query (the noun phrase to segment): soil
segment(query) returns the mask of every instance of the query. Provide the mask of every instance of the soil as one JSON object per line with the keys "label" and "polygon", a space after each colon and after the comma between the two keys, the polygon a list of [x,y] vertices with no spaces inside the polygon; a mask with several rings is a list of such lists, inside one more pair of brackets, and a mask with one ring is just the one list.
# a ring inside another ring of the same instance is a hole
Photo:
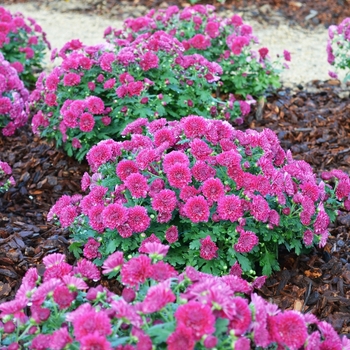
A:
{"label": "soil", "polygon": [[[8,192],[0,196],[0,303],[14,298],[15,293],[21,283],[21,278],[30,266],[39,266],[39,270],[43,272],[42,261],[43,257],[54,252],[60,252],[67,255],[69,262],[74,262],[74,258],[69,252],[69,235],[68,231],[52,225],[46,221],[48,211],[58,198],[64,194],[71,195],[80,192],[80,180],[84,172],[89,170],[86,162],[79,163],[44,141],[32,135],[29,125],[21,130],[17,131],[14,137],[0,139],[0,158],[12,166],[17,185]],[[252,128],[258,130],[268,127],[276,132],[284,149],[291,149],[294,157],[309,162],[318,175],[325,170],[337,168],[350,174],[350,125],[348,120],[350,113],[350,97],[338,80],[313,80],[294,90],[285,87],[269,96],[258,121],[256,111],[251,112],[241,129]],[[294,309],[305,313],[310,312],[332,324],[339,334],[350,335],[350,215],[341,212],[330,231],[331,235],[325,249],[314,248],[310,254],[297,257],[292,253],[280,250],[281,271],[270,277],[258,292],[266,299],[277,304],[281,309]],[[327,26],[331,23],[337,23],[345,16],[349,16],[350,3],[346,1],[323,0],[303,1],[301,7],[299,2],[286,0],[242,0],[233,2],[227,1],[225,6],[234,6],[243,10],[254,3],[257,8],[268,5],[281,13],[287,23],[302,25],[302,19],[313,10],[318,11],[317,19],[321,25]],[[139,0],[142,5],[150,8],[159,5],[160,1]],[[103,13],[103,7],[91,6],[90,12],[99,14]],[[118,1],[105,1],[106,6],[111,6]],[[299,11],[292,11],[293,6],[299,7]],[[168,1],[169,5],[174,3],[179,4],[175,1]],[[340,11],[338,4],[344,5]]]}

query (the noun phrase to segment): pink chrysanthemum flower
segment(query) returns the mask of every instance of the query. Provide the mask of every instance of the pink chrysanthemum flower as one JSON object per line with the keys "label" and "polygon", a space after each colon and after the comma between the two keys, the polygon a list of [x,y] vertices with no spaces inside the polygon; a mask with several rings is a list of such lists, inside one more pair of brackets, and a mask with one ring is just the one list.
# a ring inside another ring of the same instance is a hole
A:
{"label": "pink chrysanthemum flower", "polygon": [[288,346],[287,347],[292,350],[296,350],[302,347],[306,340],[308,335],[307,330],[306,324],[301,314],[297,312],[293,311],[286,311],[275,316],[274,315],[275,321],[274,329],[276,326],[276,331],[274,332],[273,336],[277,341],[280,345]]}
{"label": "pink chrysanthemum flower", "polygon": [[166,232],[165,234],[165,238],[169,244],[176,242],[178,239],[178,229],[177,227],[173,225],[174,226],[169,227]]}
{"label": "pink chrysanthemum flower", "polygon": [[319,211],[316,218],[313,227],[314,225],[314,232],[317,234],[321,234],[327,230],[330,223],[330,219],[328,215],[325,211],[323,207],[323,205],[322,203],[319,207]]}
{"label": "pink chrysanthemum flower", "polygon": [[223,196],[218,199],[218,204],[217,211],[221,219],[225,220],[229,220],[233,222],[237,221],[239,218],[243,216],[243,210],[242,203],[240,197],[239,197],[235,195],[229,195],[227,196]]}
{"label": "pink chrysanthemum flower", "polygon": [[182,163],[177,163],[167,170],[167,177],[170,185],[176,188],[180,189],[184,187],[190,183],[191,181],[191,172],[188,166]]}
{"label": "pink chrysanthemum flower", "polygon": [[250,231],[241,231],[240,234],[238,241],[234,246],[234,248],[237,252],[242,253],[247,253],[251,251],[259,242],[259,240],[255,233]]}
{"label": "pink chrysanthemum flower", "polygon": [[177,202],[176,193],[173,191],[168,189],[164,189],[155,194],[152,200],[152,208],[157,211],[162,212],[171,212],[176,208]]}
{"label": "pink chrysanthemum flower", "polygon": [[102,214],[102,219],[104,226],[112,230],[117,228],[118,226],[122,225],[127,221],[128,217],[128,213],[127,208],[117,203],[112,203],[103,209]]}
{"label": "pink chrysanthemum flower", "polygon": [[239,337],[234,343],[234,349],[237,350],[250,350],[251,348],[251,340],[247,338],[243,337]]}
{"label": "pink chrysanthemum flower", "polygon": [[141,206],[136,206],[128,209],[128,220],[127,222],[133,232],[138,233],[145,231],[150,225],[151,220],[147,213],[147,209]]}
{"label": "pink chrysanthemum flower", "polygon": [[165,183],[163,179],[158,178],[154,180],[153,181],[149,187],[149,196],[152,198],[158,193],[165,188]]}
{"label": "pink chrysanthemum flower", "polygon": [[63,85],[66,86],[74,86],[79,84],[81,80],[80,76],[78,74],[74,73],[66,73],[63,79]]}
{"label": "pink chrysanthemum flower", "polygon": [[310,230],[306,230],[303,235],[303,241],[306,246],[311,246],[313,241],[314,235],[312,231]]}
{"label": "pink chrysanthemum flower", "polygon": [[69,344],[73,342],[73,340],[69,334],[68,330],[66,327],[62,327],[52,333],[51,342],[50,342],[52,350],[59,350],[63,349]]}
{"label": "pink chrysanthemum flower", "polygon": [[187,138],[199,138],[206,134],[205,133],[207,129],[207,121],[205,118],[198,116],[192,115],[188,115],[190,116],[181,119],[181,123],[183,127],[184,133]]}
{"label": "pink chrysanthemum flower", "polygon": [[164,281],[170,278],[175,277],[179,274],[178,273],[173,266],[163,261],[159,261],[151,266],[151,273],[150,278],[154,280],[159,282]]}
{"label": "pink chrysanthemum flower", "polygon": [[88,285],[84,282],[84,280],[75,276],[67,275],[66,275],[62,277],[62,279],[63,281],[71,291],[82,290],[88,289]]}
{"label": "pink chrysanthemum flower", "polygon": [[80,117],[79,123],[79,127],[81,131],[86,132],[91,132],[93,129],[95,124],[95,120],[92,114],[88,113],[83,113]]}
{"label": "pink chrysanthemum flower", "polygon": [[99,335],[105,337],[113,332],[111,327],[110,320],[106,313],[102,311],[97,311],[92,307],[85,310],[81,308],[84,304],[74,311],[76,312],[70,313],[75,315],[72,321],[74,330],[74,335],[78,341],[90,334],[97,332]]}
{"label": "pink chrysanthemum flower", "polygon": [[145,253],[147,252],[146,246],[145,248],[146,243],[152,242],[161,243],[161,241],[153,232],[150,236],[146,238],[142,241],[140,246],[138,250],[141,253]]}
{"label": "pink chrysanthemum flower", "polygon": [[102,114],[104,110],[104,103],[102,99],[98,97],[94,96],[89,96],[86,100],[87,107],[91,114]]}
{"label": "pink chrysanthemum flower", "polygon": [[254,218],[259,221],[263,222],[267,222],[268,218],[269,218],[270,208],[268,203],[262,196],[258,195],[253,197],[253,199],[250,206],[250,211]]}
{"label": "pink chrysanthemum flower", "polygon": [[133,198],[146,198],[148,189],[147,179],[142,175],[138,173],[134,173],[130,175],[125,179],[124,183],[127,188],[130,192]]}
{"label": "pink chrysanthemum flower", "polygon": [[203,183],[202,188],[202,192],[206,198],[216,202],[219,198],[225,194],[224,187],[224,186],[219,178],[210,178]]}
{"label": "pink chrysanthemum flower", "polygon": [[69,227],[74,221],[78,214],[77,209],[75,206],[69,205],[61,210],[59,217],[59,219],[60,223],[63,228]]}
{"label": "pink chrysanthemum flower", "polygon": [[147,71],[153,68],[157,68],[159,64],[159,59],[157,55],[152,52],[148,51],[140,58],[139,64],[141,68],[143,71]]}
{"label": "pink chrysanthemum flower", "polygon": [[248,329],[251,323],[251,312],[248,305],[247,300],[242,298],[243,297],[235,297],[231,299],[231,300],[235,307],[235,312],[232,318],[230,318],[230,322],[228,327],[229,329],[234,331],[235,336],[240,336],[244,334]]}
{"label": "pink chrysanthemum flower", "polygon": [[152,258],[162,259],[163,258],[167,255],[169,248],[169,246],[168,245],[164,245],[158,242],[146,242],[144,245],[144,252],[150,256]]}
{"label": "pink chrysanthemum flower", "polygon": [[60,265],[61,263],[65,262],[65,258],[66,258],[64,254],[56,253],[52,253],[54,254],[47,255],[47,256],[43,258],[43,262],[46,268],[49,268],[56,265]]}
{"label": "pink chrysanthemum flower", "polygon": [[200,257],[206,260],[211,260],[217,256],[217,252],[218,248],[209,235],[206,238],[201,240],[200,253]]}
{"label": "pink chrysanthemum flower", "polygon": [[96,266],[91,262],[85,259],[83,259],[78,262],[76,267],[74,269],[74,273],[80,274],[83,277],[96,281],[100,279],[100,273]]}
{"label": "pink chrysanthemum flower", "polygon": [[152,163],[157,161],[159,160],[159,156],[158,152],[154,149],[142,149],[139,153],[136,158],[136,163],[138,167],[142,170],[145,170],[152,165]]}
{"label": "pink chrysanthemum flower", "polygon": [[210,47],[211,43],[210,38],[206,37],[202,34],[196,34],[188,41],[190,45],[196,49],[200,50],[204,50]]}
{"label": "pink chrysanthemum flower", "polygon": [[112,159],[112,153],[113,155],[111,148],[107,146],[109,145],[99,143],[91,148],[88,153],[87,152],[86,158],[92,171],[96,172],[101,165]]}
{"label": "pink chrysanthemum flower", "polygon": [[121,272],[121,277],[122,283],[127,285],[131,287],[137,286],[141,283],[145,283],[146,279],[150,277],[151,273],[151,260],[148,256],[140,255],[139,257],[133,258],[123,265]]}
{"label": "pink chrysanthemum flower", "polygon": [[87,259],[93,259],[99,256],[100,254],[98,251],[99,246],[100,248],[100,243],[93,238],[91,237],[90,236],[87,242],[84,247],[83,254]]}
{"label": "pink chrysanthemum flower", "polygon": [[143,322],[141,317],[134,307],[134,305],[130,304],[123,299],[118,299],[120,300],[113,300],[111,303],[111,307],[115,312],[115,317],[119,319],[122,319],[125,323],[134,325],[135,326],[140,328],[142,326]]}
{"label": "pink chrysanthemum flower", "polygon": [[31,345],[31,349],[38,349],[42,350],[47,349],[48,344],[51,344],[52,335],[46,334],[39,334],[32,339]]}
{"label": "pink chrysanthemum flower", "polygon": [[200,160],[198,160],[193,166],[191,170],[193,176],[197,181],[202,182],[207,180],[207,179],[215,177],[216,173],[216,170],[205,162]]}
{"label": "pink chrysanthemum flower", "polygon": [[102,267],[103,273],[103,274],[107,274],[111,272],[115,272],[119,271],[124,263],[124,259],[123,252],[118,251],[108,256],[110,257],[108,257],[104,262]]}
{"label": "pink chrysanthemum flower", "polygon": [[167,344],[167,349],[170,350],[178,350],[180,349],[193,350],[195,345],[195,342],[192,335],[192,329],[183,324],[179,324],[176,329],[168,338],[166,342]]}
{"label": "pink chrysanthemum flower", "polygon": [[63,284],[61,280],[56,278],[53,278],[49,280],[40,285],[34,292],[32,296],[32,302],[37,304],[39,305],[43,303],[48,293],[55,290],[55,288]]}
{"label": "pink chrysanthemum flower", "polygon": [[159,130],[154,133],[154,143],[156,147],[162,146],[161,145],[165,142],[169,143],[168,144],[168,148],[170,146],[172,146],[176,143],[176,139],[172,130],[167,128],[162,128],[164,129]]}
{"label": "pink chrysanthemum flower", "polygon": [[194,301],[190,301],[186,304],[179,306],[174,315],[177,321],[178,325],[182,324],[191,329],[194,339],[197,340],[201,339],[203,335],[208,334],[212,334],[215,330],[215,318],[209,305],[204,304]]}
{"label": "pink chrysanthemum flower", "polygon": [[1,314],[2,317],[7,315],[16,314],[23,310],[27,305],[28,301],[26,298],[16,298],[16,299],[0,304],[0,308]]}
{"label": "pink chrysanthemum flower", "polygon": [[141,304],[141,309],[144,314],[154,313],[159,311],[169,303],[175,302],[176,298],[170,287],[170,279],[160,283],[154,286],[150,287],[144,299]]}
{"label": "pink chrysanthemum flower", "polygon": [[177,164],[181,164],[187,167],[191,164],[186,154],[180,151],[172,151],[164,156],[163,163],[163,169],[166,174],[170,169],[172,167]]}
{"label": "pink chrysanthemum flower", "polygon": [[100,335],[98,332],[96,332],[88,334],[80,339],[80,349],[83,350],[89,350],[93,349],[104,350],[112,350],[111,344],[110,343],[106,338],[104,335]]}
{"label": "pink chrysanthemum flower", "polygon": [[208,203],[203,196],[196,196],[188,199],[183,208],[183,210],[185,214],[192,222],[196,223],[203,222],[207,222],[209,218],[210,214],[209,207]]}
{"label": "pink chrysanthemum flower", "polygon": [[102,213],[104,209],[105,208],[103,204],[96,204],[98,205],[92,207],[89,211],[88,213],[89,221],[90,226],[95,230],[100,233],[102,233],[104,231],[105,227],[103,223],[103,218]]}
{"label": "pink chrysanthemum flower", "polygon": [[202,140],[198,138],[196,138],[190,142],[190,149],[193,156],[198,160],[205,160],[211,155],[213,151],[207,144],[207,143]]}
{"label": "pink chrysanthemum flower", "polygon": [[199,190],[192,186],[185,186],[185,187],[181,189],[179,197],[181,197],[179,198],[185,202],[190,198],[194,196],[196,196],[200,194],[200,190]]}
{"label": "pink chrysanthemum flower", "polygon": [[318,186],[315,183],[308,181],[307,182],[300,184],[300,189],[302,190],[302,194],[308,196],[314,202],[318,200],[320,194]]}
{"label": "pink chrysanthemum flower", "polygon": [[241,277],[242,273],[243,272],[241,267],[237,261],[232,265],[232,266],[229,272],[229,274],[234,276]]}
{"label": "pink chrysanthemum flower", "polygon": [[57,303],[60,309],[64,309],[69,307],[74,299],[75,299],[75,295],[65,286],[63,285],[61,286],[57,286],[54,291],[53,296],[54,301]]}
{"label": "pink chrysanthemum flower", "polygon": [[127,160],[123,159],[117,165],[116,169],[116,173],[121,180],[124,181],[125,181],[128,176],[134,173],[138,173],[138,168],[135,162],[131,160]]}
{"label": "pink chrysanthemum flower", "polygon": [[63,276],[70,274],[72,270],[72,266],[64,262],[58,265],[55,265],[51,267],[46,269],[44,273],[44,280],[47,281],[50,279],[55,278],[60,278]]}

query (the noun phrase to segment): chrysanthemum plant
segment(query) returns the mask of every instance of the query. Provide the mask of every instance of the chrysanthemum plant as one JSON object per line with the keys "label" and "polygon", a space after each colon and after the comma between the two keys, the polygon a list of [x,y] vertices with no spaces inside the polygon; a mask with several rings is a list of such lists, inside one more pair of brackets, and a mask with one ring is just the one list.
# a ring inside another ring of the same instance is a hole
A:
{"label": "chrysanthemum plant", "polygon": [[[350,18],[345,18],[338,26],[334,25],[330,26],[328,30],[328,35],[329,37],[326,48],[328,57],[328,62],[337,70],[343,70],[346,72],[345,81],[350,80]],[[336,72],[330,70],[329,75],[333,78],[337,78]]]}
{"label": "chrysanthemum plant", "polygon": [[228,272],[233,265],[240,264],[245,273],[270,275],[273,270],[278,270],[278,248],[283,245],[299,254],[304,247],[310,247],[314,244],[325,245],[330,222],[334,220],[341,201],[345,200],[347,209],[350,190],[350,181],[346,173],[338,172],[339,182],[335,189],[317,180],[310,165],[303,161],[293,160],[291,153],[283,150],[276,135],[269,129],[259,132],[252,130],[244,132],[236,130],[225,121],[211,120],[192,115],[178,121],[168,122],[163,118],[149,123],[146,119],[139,119],[127,126],[122,135],[131,135],[131,139],[120,142],[109,140],[100,142],[88,152],[87,159],[93,174],[85,173],[82,179],[82,190],[89,190],[87,195],[64,196],[50,209],[48,220],[56,220],[63,227],[69,227],[73,242],[71,249],[77,257],[82,253],[99,265],[113,252],[120,249],[128,256],[143,251],[146,242],[168,243],[170,247],[166,260],[178,269],[190,265],[202,271],[220,275]]}
{"label": "chrysanthemum plant", "polygon": [[65,262],[65,256],[57,253],[49,255],[42,260],[46,269],[42,279],[35,268],[30,268],[24,277],[14,300],[0,304],[0,334],[3,344],[8,350],[31,349],[42,349],[61,350],[66,349],[141,350],[163,349],[171,350],[238,349],[242,350],[279,348],[316,350],[321,349],[349,349],[350,342],[345,335],[341,339],[331,325],[311,315],[289,310],[281,312],[276,305],[268,303],[252,291],[262,283],[260,279],[250,284],[236,275],[216,276],[199,272],[189,265],[179,276],[172,266],[162,261],[169,247],[158,243],[148,243],[144,246],[147,253],[125,260],[122,252],[114,252],[103,265],[103,274],[119,273],[124,288],[120,297],[104,287],[88,287],[91,279],[98,280],[101,274],[92,263],[84,259],[74,267]]}
{"label": "chrysanthemum plant", "polygon": [[210,62],[200,55],[183,56],[183,45],[173,37],[163,32],[157,32],[152,35],[148,34],[141,35],[128,46],[121,48],[108,44],[92,47],[85,47],[78,41],[69,42],[59,53],[64,61],[48,75],[41,76],[37,84],[37,88],[31,95],[30,109],[34,115],[32,121],[33,131],[48,139],[54,139],[58,147],[62,145],[69,155],[82,160],[88,150],[100,140],[111,138],[119,138],[121,132],[127,124],[140,117],[146,117],[152,120],[162,117],[173,120],[183,115],[194,113],[210,118],[214,117],[242,121],[242,116],[250,112],[249,102],[235,100],[233,96],[225,102],[211,96],[211,88],[220,79],[221,67],[216,63]]}
{"label": "chrysanthemum plant", "polygon": [[24,86],[23,81],[20,79],[16,70],[9,62],[5,60],[0,51],[0,127],[4,136],[12,136],[17,128],[21,127],[26,124],[28,117],[25,108],[25,102],[27,101],[29,94],[28,90]]}
{"label": "chrysanthemum plant", "polygon": [[12,170],[9,164],[0,160],[0,194],[9,190],[9,188],[15,185],[15,181],[12,175]]}
{"label": "chrysanthemum plant", "polygon": [[43,70],[43,60],[46,49],[50,49],[50,45],[46,38],[46,33],[43,32],[41,27],[33,18],[26,18],[19,12],[12,14],[3,7],[0,7],[0,51],[16,70],[27,88],[32,88],[35,84],[37,78],[37,74]]}
{"label": "chrysanthemum plant", "polygon": [[253,48],[260,41],[253,33],[251,26],[244,24],[240,16],[235,15],[230,18],[222,18],[215,13],[215,7],[211,5],[194,5],[181,10],[176,6],[171,6],[166,9],[152,10],[144,17],[126,19],[122,30],[107,28],[104,34],[108,41],[123,46],[135,40],[140,34],[163,30],[181,41],[185,48],[185,54],[201,54],[209,60],[219,63],[223,70],[220,83],[217,90],[212,90],[219,93],[232,93],[244,96],[263,97],[269,89],[280,87],[280,73],[288,67],[285,61],[290,61],[290,55],[288,51],[274,60],[268,55],[269,51],[265,46],[257,50]]}

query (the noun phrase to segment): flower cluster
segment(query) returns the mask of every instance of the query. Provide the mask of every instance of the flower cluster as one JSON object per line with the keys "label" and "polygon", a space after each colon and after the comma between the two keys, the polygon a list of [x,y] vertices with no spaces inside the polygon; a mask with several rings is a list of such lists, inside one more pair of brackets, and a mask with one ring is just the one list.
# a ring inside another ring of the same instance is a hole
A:
{"label": "flower cluster", "polygon": [[25,103],[28,99],[29,93],[20,79],[16,70],[4,57],[0,51],[0,127],[4,136],[9,136],[13,135],[16,129],[26,124],[28,117],[25,110]]}
{"label": "flower cluster", "polygon": [[132,18],[125,20],[123,30],[118,30],[108,27],[104,34],[109,41],[122,46],[135,40],[140,34],[163,30],[178,39],[183,44],[187,54],[199,53],[211,61],[218,62],[224,71],[221,77],[222,85],[218,91],[246,96],[250,95],[257,97],[263,96],[270,87],[276,88],[280,86],[279,75],[282,70],[288,67],[285,61],[290,61],[290,55],[288,51],[284,51],[284,57],[278,57],[276,61],[271,60],[268,49],[264,47],[254,51],[253,46],[259,43],[258,39],[253,33],[251,26],[244,24],[240,16],[235,15],[230,18],[220,18],[215,12],[215,7],[211,5],[194,5],[181,10],[176,6],[171,6],[166,9],[152,10],[144,17]]}
{"label": "flower cluster", "polygon": [[205,119],[199,116],[191,115],[178,121],[167,122],[164,118],[150,122],[146,119],[139,119],[127,126],[122,134],[131,136],[130,140],[119,142],[111,140],[101,141],[88,152],[87,159],[93,174],[85,173],[82,179],[82,189],[90,192],[85,196],[63,196],[49,211],[48,220],[57,220],[61,226],[70,228],[74,242],[71,248],[77,256],[89,239],[96,241],[92,250],[95,254],[84,255],[99,265],[116,249],[121,249],[128,255],[142,250],[147,242],[167,243],[171,246],[166,260],[177,268],[191,265],[203,271],[218,275],[224,273],[238,261],[245,273],[253,273],[259,262],[264,276],[279,268],[277,258],[278,246],[283,245],[299,254],[302,246],[310,247],[314,244],[325,245],[328,235],[328,227],[342,201],[348,201],[350,194],[349,178],[344,172],[334,191],[333,187],[317,180],[310,165],[304,161],[293,160],[291,153],[282,149],[276,135],[269,129],[259,132],[253,130],[241,131],[235,129],[225,121]]}
{"label": "flower cluster", "polygon": [[[328,63],[332,65],[335,69],[346,70],[347,74],[345,78],[345,81],[350,79],[350,58],[349,54],[350,50],[350,18],[346,18],[338,25],[340,26],[331,25],[328,30],[328,34],[329,38],[326,47]],[[337,78],[336,72],[330,70],[329,75],[333,78]]]}
{"label": "flower cluster", "polygon": [[120,137],[120,133],[128,123],[140,117],[154,119],[162,117],[173,120],[192,113],[197,113],[209,118],[220,117],[233,120],[237,118],[241,122],[243,116],[250,112],[250,103],[255,101],[236,101],[233,95],[226,103],[211,96],[211,85],[215,86],[222,71],[219,65],[209,61],[199,54],[183,56],[184,47],[178,40],[163,32],[159,31],[152,34],[140,35],[137,40],[122,48],[107,44],[88,48],[76,39],[68,43],[57,53],[64,61],[48,75],[43,75],[38,79],[37,87],[30,96],[30,108],[34,116],[32,122],[33,132],[49,139],[55,139],[57,147],[63,145],[68,154],[81,160],[92,146],[103,139]]}
{"label": "flower cluster", "polygon": [[15,185],[15,181],[13,177],[12,175],[11,177],[12,171],[12,170],[8,163],[4,162],[0,160],[0,193],[8,191],[8,190],[10,187]]}
{"label": "flower cluster", "polygon": [[46,48],[50,49],[50,45],[46,38],[46,34],[42,30],[41,26],[32,18],[26,18],[20,13],[12,14],[3,7],[0,7],[0,51],[4,56],[17,71],[21,79],[27,88],[32,87],[35,83],[36,79],[35,72],[42,72],[42,63]]}
{"label": "flower cluster", "polygon": [[262,282],[257,280],[250,284],[236,275],[228,275],[220,277],[198,272],[192,267],[188,267],[179,276],[169,264],[150,258],[168,247],[155,243],[148,243],[144,246],[146,253],[125,261],[123,253],[119,251],[110,256],[103,266],[103,273],[107,274],[111,271],[118,271],[124,288],[120,297],[102,286],[88,288],[87,279],[95,277],[87,260],[81,260],[75,268],[65,262],[65,256],[57,253],[46,256],[43,261],[46,268],[42,281],[35,268],[28,269],[14,300],[0,304],[0,332],[2,343],[8,349],[49,349],[53,350],[74,349],[130,350],[135,349],[151,350],[156,348],[172,350],[185,349],[237,349],[244,350],[268,348],[280,348],[313,350],[324,349],[350,349],[350,342],[346,337],[340,338],[331,325],[309,314],[304,315],[295,311],[282,311],[275,305],[266,302],[252,290]]}

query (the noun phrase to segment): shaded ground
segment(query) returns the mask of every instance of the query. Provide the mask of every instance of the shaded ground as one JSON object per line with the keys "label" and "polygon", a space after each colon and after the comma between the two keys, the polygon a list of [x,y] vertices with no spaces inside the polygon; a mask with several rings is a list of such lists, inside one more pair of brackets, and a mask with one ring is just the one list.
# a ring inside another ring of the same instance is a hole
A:
{"label": "shaded ground", "polygon": [[[14,138],[0,138],[0,158],[12,166],[17,185],[7,193],[0,196],[0,303],[12,299],[21,282],[21,278],[29,267],[40,265],[43,257],[53,252],[61,252],[67,254],[71,262],[75,259],[68,253],[69,233],[46,222],[46,216],[50,208],[61,195],[79,193],[81,175],[88,170],[86,163],[80,164],[31,134],[28,127],[16,133]],[[314,81],[310,82],[306,93],[302,90],[295,92],[283,89],[268,98],[268,103],[264,106],[261,120],[256,120],[254,112],[249,117],[243,128],[253,128],[259,130],[267,126],[276,132],[284,149],[291,149],[295,158],[307,160],[318,174],[325,170],[336,168],[350,172],[350,100],[348,91],[342,91],[338,82],[331,80],[327,82]],[[269,278],[259,293],[269,300],[276,303],[283,309],[292,309],[304,312],[311,312],[323,320],[329,321],[339,333],[350,334],[350,239],[349,235],[350,215],[341,214],[331,229],[331,236],[325,249],[315,249],[310,255],[297,257],[287,252],[281,252],[280,257],[281,271]],[[332,12],[324,8],[325,19],[321,16],[320,21],[328,26],[329,15],[333,17],[331,23],[345,15],[350,6],[343,7],[342,13],[336,11],[341,1],[303,1],[303,12],[290,10],[291,1],[240,0],[234,3],[248,5],[254,2],[260,7],[267,3],[283,12],[295,22],[301,21],[305,13],[310,13],[310,9],[319,9],[321,5],[331,6]],[[158,1],[138,1],[148,6],[158,5]],[[106,4],[117,3],[109,0]]]}

